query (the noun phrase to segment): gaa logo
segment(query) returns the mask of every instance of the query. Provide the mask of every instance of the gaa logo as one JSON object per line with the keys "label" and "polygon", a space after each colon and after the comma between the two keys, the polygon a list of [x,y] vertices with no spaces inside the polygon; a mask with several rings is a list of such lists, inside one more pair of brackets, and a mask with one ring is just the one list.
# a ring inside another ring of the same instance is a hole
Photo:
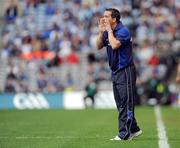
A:
{"label": "gaa logo", "polygon": [[15,95],[13,99],[13,103],[17,109],[48,109],[49,107],[49,105],[47,101],[43,95],[38,93],[37,94],[29,93],[25,94],[27,93],[19,93]]}

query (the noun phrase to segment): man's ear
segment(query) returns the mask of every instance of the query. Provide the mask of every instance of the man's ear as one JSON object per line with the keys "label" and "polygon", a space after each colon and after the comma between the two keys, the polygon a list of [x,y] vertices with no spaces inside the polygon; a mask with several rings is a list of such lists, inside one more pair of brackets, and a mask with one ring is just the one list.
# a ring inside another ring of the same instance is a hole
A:
{"label": "man's ear", "polygon": [[116,18],[113,18],[113,23],[117,22],[116,21]]}

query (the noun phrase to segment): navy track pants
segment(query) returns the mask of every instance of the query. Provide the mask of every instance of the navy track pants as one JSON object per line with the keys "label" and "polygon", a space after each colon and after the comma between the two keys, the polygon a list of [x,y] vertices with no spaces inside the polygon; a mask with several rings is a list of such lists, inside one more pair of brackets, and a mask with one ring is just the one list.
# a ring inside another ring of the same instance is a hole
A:
{"label": "navy track pants", "polygon": [[138,126],[135,118],[134,109],[134,102],[136,95],[136,70],[134,64],[131,65],[123,69],[118,71],[114,74],[112,75],[113,87],[113,91],[116,104],[119,113],[118,118],[118,124],[119,134],[118,136],[122,139],[126,140],[129,138],[130,134],[136,132],[140,130]]}

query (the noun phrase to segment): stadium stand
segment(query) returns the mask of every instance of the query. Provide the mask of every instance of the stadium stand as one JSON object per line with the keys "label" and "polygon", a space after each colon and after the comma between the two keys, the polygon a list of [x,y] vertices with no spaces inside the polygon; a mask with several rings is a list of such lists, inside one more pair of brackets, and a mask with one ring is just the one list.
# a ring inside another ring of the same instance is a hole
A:
{"label": "stadium stand", "polygon": [[174,88],[174,78],[175,69],[180,53],[180,3],[176,0],[131,0],[49,0],[9,0],[1,2],[3,6],[3,9],[1,22],[3,22],[1,28],[1,48],[0,53],[1,57],[0,74],[0,88],[2,92],[52,92],[76,90],[82,90],[86,84],[88,75],[92,76],[99,85],[99,89],[111,89],[110,74],[105,51],[98,51],[95,47],[95,38],[98,32],[97,27],[98,18],[100,17],[106,7],[116,7],[121,11],[122,17],[122,21],[130,30],[133,36],[134,56],[138,73],[138,77],[137,81],[138,87],[137,93],[141,96],[141,101],[145,98],[156,98],[164,104],[172,102],[173,95],[179,91]]}

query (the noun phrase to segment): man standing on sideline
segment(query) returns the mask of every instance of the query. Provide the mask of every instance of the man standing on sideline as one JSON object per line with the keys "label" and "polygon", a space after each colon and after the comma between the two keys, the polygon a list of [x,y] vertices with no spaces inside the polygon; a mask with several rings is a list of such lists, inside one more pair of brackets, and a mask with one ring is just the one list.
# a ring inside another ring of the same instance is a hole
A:
{"label": "man standing on sideline", "polygon": [[132,51],[132,47],[131,36],[127,28],[123,26],[122,22],[120,20],[120,13],[117,9],[111,8],[106,9],[102,18],[100,19],[98,27],[99,27],[99,33],[96,42],[97,49],[101,49],[105,46],[107,50],[107,53],[110,67],[112,71],[113,92],[117,108],[119,113],[118,118],[118,127],[119,131],[118,135],[110,140],[129,140],[140,135],[142,132],[138,126],[135,118],[134,109],[134,102],[136,95],[135,96],[136,86],[136,72],[135,67],[133,62]]}

